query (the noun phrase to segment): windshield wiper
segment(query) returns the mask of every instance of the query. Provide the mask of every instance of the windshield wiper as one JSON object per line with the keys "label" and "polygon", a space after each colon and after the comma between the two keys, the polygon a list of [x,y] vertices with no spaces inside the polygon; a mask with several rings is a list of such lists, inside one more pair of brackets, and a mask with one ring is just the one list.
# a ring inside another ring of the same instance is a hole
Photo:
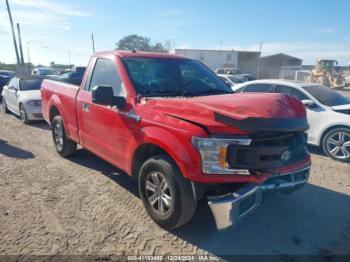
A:
{"label": "windshield wiper", "polygon": [[144,91],[143,96],[149,97],[166,96],[182,96],[183,91],[171,90],[160,90],[156,92],[145,92]]}
{"label": "windshield wiper", "polygon": [[235,93],[233,91],[231,92],[223,90],[213,89],[206,89],[198,91],[197,92],[185,90],[182,94],[183,96],[188,95],[193,96],[197,96],[213,94],[231,94]]}

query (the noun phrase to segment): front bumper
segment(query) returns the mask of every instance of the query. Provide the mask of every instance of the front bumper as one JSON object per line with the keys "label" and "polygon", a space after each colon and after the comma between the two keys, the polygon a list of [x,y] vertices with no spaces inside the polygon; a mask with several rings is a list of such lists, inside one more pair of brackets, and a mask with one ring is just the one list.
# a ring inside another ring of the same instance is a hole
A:
{"label": "front bumper", "polygon": [[42,110],[41,107],[31,107],[27,105],[26,107],[26,111],[28,119],[31,120],[43,120]]}
{"label": "front bumper", "polygon": [[208,197],[208,204],[212,212],[218,229],[224,229],[237,223],[242,218],[251,213],[260,206],[262,198],[262,191],[272,191],[291,190],[296,189],[308,182],[310,170],[310,166],[309,166],[297,171],[273,176],[260,185],[258,185],[251,183],[247,184],[235,192],[227,194],[222,196]]}

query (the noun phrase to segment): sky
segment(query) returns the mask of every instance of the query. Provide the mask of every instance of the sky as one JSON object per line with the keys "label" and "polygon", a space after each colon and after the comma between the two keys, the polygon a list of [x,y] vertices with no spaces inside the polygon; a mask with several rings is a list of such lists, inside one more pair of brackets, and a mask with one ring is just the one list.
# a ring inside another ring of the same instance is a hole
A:
{"label": "sky", "polygon": [[[151,38],[153,42],[161,42],[170,41],[175,48],[242,50],[259,50],[261,42],[262,56],[282,52],[303,59],[305,64],[314,64],[317,58],[337,59],[341,65],[348,65],[350,61],[350,0],[320,0],[316,1],[290,0],[232,0],[228,1],[182,0],[139,0],[135,1],[119,0],[9,0],[14,22],[20,24],[21,28],[25,63],[28,61],[28,49],[31,62],[35,64],[48,64],[52,61],[67,64],[86,65],[92,52],[91,34],[94,34],[96,51],[114,49],[118,40],[127,35],[136,34]],[[0,2],[0,62],[12,63],[16,61],[5,0]]]}

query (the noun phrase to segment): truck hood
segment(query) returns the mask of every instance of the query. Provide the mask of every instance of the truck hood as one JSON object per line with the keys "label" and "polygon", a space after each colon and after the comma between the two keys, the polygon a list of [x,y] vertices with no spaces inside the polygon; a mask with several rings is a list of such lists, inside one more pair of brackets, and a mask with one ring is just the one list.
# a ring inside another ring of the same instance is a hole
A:
{"label": "truck hood", "polygon": [[246,131],[249,133],[263,131],[289,131],[306,130],[308,127],[306,116],[305,108],[301,102],[296,99],[283,94],[241,93],[237,94],[219,95],[189,98],[157,99],[151,99],[147,101],[148,106],[158,113],[192,123],[200,126],[206,129],[211,133],[219,133],[222,129],[227,127]]}

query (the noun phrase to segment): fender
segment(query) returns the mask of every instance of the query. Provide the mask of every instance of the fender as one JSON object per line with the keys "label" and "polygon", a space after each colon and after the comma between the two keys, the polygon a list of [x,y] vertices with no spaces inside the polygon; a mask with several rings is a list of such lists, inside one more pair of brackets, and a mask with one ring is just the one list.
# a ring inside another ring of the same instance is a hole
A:
{"label": "fender", "polygon": [[[141,146],[143,144],[153,144],[163,149],[176,163],[182,173],[184,177],[188,177],[188,170],[197,163],[200,159],[194,148],[187,147],[184,145],[189,143],[188,142],[184,143],[183,141],[189,139],[188,135],[170,132],[163,128],[152,126],[141,128],[144,135],[142,143],[137,146]],[[133,156],[135,152],[138,147],[133,151],[132,156]]]}

